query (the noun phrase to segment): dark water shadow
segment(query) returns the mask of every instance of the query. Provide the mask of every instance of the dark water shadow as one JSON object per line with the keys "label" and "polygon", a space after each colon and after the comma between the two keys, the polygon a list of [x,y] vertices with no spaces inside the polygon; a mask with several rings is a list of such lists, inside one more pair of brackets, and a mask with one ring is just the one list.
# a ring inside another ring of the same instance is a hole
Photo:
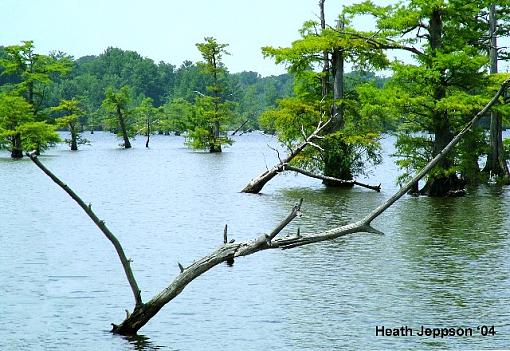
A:
{"label": "dark water shadow", "polygon": [[132,336],[125,336],[115,335],[115,336],[123,339],[128,342],[129,346],[128,349],[135,351],[143,351],[166,350],[178,350],[178,349],[165,346],[156,345],[148,336],[139,334]]}

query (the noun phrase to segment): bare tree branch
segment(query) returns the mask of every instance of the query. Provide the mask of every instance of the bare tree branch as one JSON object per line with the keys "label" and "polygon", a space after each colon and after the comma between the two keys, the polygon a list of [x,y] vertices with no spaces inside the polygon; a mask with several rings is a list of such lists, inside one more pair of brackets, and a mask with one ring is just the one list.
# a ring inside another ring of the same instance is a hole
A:
{"label": "bare tree branch", "polygon": [[374,186],[362,183],[355,180],[344,180],[328,176],[313,173],[300,168],[296,167],[286,164],[283,170],[292,171],[302,174],[309,177],[317,179],[330,181],[335,182],[342,185],[356,185],[373,190],[380,192],[381,184]]}
{"label": "bare tree branch", "polygon": [[92,211],[91,204],[86,205],[84,201],[71,189],[49,170],[38,160],[35,152],[27,153],[27,155],[34,163],[72,198],[85,212],[113,245],[118,255],[123,267],[126,276],[134,296],[136,306],[142,305],[141,291],[138,287],[137,283],[130,265],[131,260],[127,258],[122,247],[122,246],[116,237],[107,227],[104,221],[99,219],[96,214]]}
{"label": "bare tree branch", "polygon": [[231,136],[234,136],[238,131],[242,129],[245,124],[250,120],[246,119],[238,128],[231,133]]}
{"label": "bare tree branch", "polygon": [[332,118],[329,118],[326,122],[322,122],[322,119],[320,119],[315,130],[311,134],[304,138],[304,140],[282,160],[277,164],[270,169],[264,172],[257,177],[252,180],[240,191],[246,193],[259,193],[266,184],[280,172],[282,171],[284,165],[289,163],[293,159],[304,149],[309,145],[311,141],[317,138],[327,125],[331,122]]}

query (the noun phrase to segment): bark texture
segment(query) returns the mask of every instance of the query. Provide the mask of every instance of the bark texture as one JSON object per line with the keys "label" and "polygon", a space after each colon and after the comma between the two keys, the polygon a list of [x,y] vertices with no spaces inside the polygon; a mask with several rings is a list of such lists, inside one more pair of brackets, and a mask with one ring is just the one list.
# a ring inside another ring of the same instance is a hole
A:
{"label": "bark texture", "polygon": [[[347,180],[352,180],[353,176],[350,165],[344,161],[350,158],[349,157],[352,151],[350,147],[342,140],[334,138],[325,140],[320,144],[324,149],[324,176]],[[334,102],[332,108],[332,121],[328,128],[327,133],[331,134],[344,128],[344,110],[342,98],[344,100],[344,48],[338,47],[332,53],[333,94]],[[324,179],[323,184],[330,187],[347,186],[353,186],[346,183],[341,183]],[[340,31],[344,29],[343,21],[338,20],[336,28]]]}
{"label": "bark texture", "polygon": [[124,116],[121,110],[120,106],[117,106],[117,115],[119,122],[119,123],[121,130],[124,143],[124,148],[129,149],[127,148],[131,148],[131,144],[129,140],[127,129],[125,122]]}
{"label": "bark texture", "polygon": [[18,159],[23,157],[22,143],[21,139],[21,135],[18,133],[12,137],[11,141],[12,145],[11,154],[11,158]]}
{"label": "bark texture", "polygon": [[[490,148],[487,157],[486,165],[483,170],[486,173],[491,176],[493,175],[501,178],[505,184],[510,184],[510,174],[508,166],[504,156],[502,132],[503,132],[502,119],[495,111],[491,111],[490,124],[490,132],[489,136]],[[489,17],[491,41],[489,50],[491,67],[490,68],[490,73],[494,74],[498,73],[498,55],[497,38],[496,34],[498,25],[497,22],[496,4],[492,4],[490,8]]]}
{"label": "bark texture", "polygon": [[77,151],[78,149],[78,145],[77,141],[78,137],[77,126],[73,123],[72,122],[69,126],[70,128],[71,140],[71,144],[70,149],[73,151]]}

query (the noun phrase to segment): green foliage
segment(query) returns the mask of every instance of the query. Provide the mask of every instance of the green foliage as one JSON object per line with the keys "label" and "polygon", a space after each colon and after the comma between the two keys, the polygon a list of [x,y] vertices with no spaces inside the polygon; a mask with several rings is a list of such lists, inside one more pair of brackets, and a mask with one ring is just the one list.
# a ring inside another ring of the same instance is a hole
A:
{"label": "green foliage", "polygon": [[[189,122],[189,130],[186,139],[186,144],[194,149],[214,149],[226,144],[231,145],[233,141],[226,135],[225,122],[233,118],[233,106],[231,102],[218,103],[216,98],[208,96],[198,96],[195,102],[195,113],[193,113]],[[216,127],[218,129],[216,134]]]}
{"label": "green foliage", "polygon": [[[368,165],[380,162],[378,134],[386,124],[387,117],[382,115],[381,111],[363,109],[366,103],[365,98],[376,89],[367,84],[364,90],[357,90],[361,84],[375,81],[375,75],[367,73],[367,70],[386,68],[389,63],[382,48],[373,46],[363,36],[353,35],[354,31],[347,22],[335,29],[326,27],[323,30],[317,22],[307,21],[301,30],[301,38],[293,42],[290,47],[282,48],[264,47],[263,51],[264,55],[274,58],[277,63],[285,63],[290,73],[294,74],[294,97],[279,100],[276,108],[270,109],[261,115],[260,124],[265,130],[277,133],[279,140],[289,147],[303,140],[303,134],[308,135],[313,131],[324,113],[337,108],[340,113],[335,115],[325,139],[320,142],[323,150],[308,148],[293,161],[310,170],[319,170],[328,175],[350,179],[356,174],[364,173]],[[343,71],[334,64],[335,60],[341,60],[352,64],[357,71],[346,76]],[[343,94],[333,102],[333,91],[343,89]],[[337,72],[345,79],[333,79]],[[325,54],[328,58],[327,67],[324,61]],[[377,83],[380,87],[384,83],[379,79]]]}
{"label": "green foliage", "polygon": [[22,125],[31,121],[33,117],[31,107],[22,97],[9,95],[2,93],[0,96],[0,148],[11,151],[15,148],[20,149],[18,145],[14,145],[14,139],[17,134],[19,137],[19,127]]}
{"label": "green foliage", "polygon": [[505,157],[506,160],[510,160],[510,138],[507,138],[503,140],[503,144]]}
{"label": "green foliage", "polygon": [[138,134],[147,135],[153,134],[157,131],[155,127],[159,126],[160,121],[162,113],[162,108],[157,108],[153,106],[153,100],[148,97],[143,99],[139,106],[134,109],[133,113],[136,119],[136,126],[135,128]]}
{"label": "green foliage", "polygon": [[[122,86],[130,86],[134,106],[138,104],[146,97],[152,98],[154,107],[158,107],[176,100],[183,99],[193,104],[198,92],[212,94],[213,76],[207,68],[207,61],[196,63],[185,61],[178,68],[173,65],[162,62],[157,63],[132,51],[109,48],[99,56],[86,56],[75,60],[61,53],[54,53],[47,56],[47,61],[56,63],[44,68],[42,56],[34,54],[32,45],[32,55],[40,74],[30,77],[29,81],[40,80],[33,84],[33,92],[34,112],[39,120],[46,118],[44,111],[60,104],[60,100],[70,100],[74,98],[79,99],[84,113],[78,122],[89,129],[101,128],[102,103],[109,86],[119,90]],[[216,76],[223,89],[218,94],[222,99],[236,102],[235,111],[240,120],[229,121],[229,125],[237,127],[241,121],[250,120],[243,128],[249,129],[258,128],[258,116],[267,107],[274,106],[277,99],[291,94],[292,77],[286,74],[278,77],[261,77],[254,72],[244,72],[231,74],[225,70],[220,61]],[[17,91],[28,99],[27,82],[23,83],[19,70],[7,69],[0,63],[0,91]],[[0,62],[5,63],[14,56],[8,52],[12,49],[0,47]],[[63,70],[54,68],[59,65]],[[219,56],[226,54],[222,50]],[[210,40],[206,45],[216,40]],[[226,44],[217,44],[221,47]]]}
{"label": "green foliage", "polygon": [[70,129],[74,129],[77,125],[78,120],[84,113],[80,106],[80,102],[76,99],[69,100],[62,100],[59,105],[50,109],[54,112],[58,113],[60,116],[56,118],[55,123],[60,127],[67,127]]}
{"label": "green foliage", "polygon": [[69,144],[72,150],[76,150],[78,144],[86,144],[90,142],[87,139],[82,137],[80,133],[81,128],[80,125],[80,119],[85,113],[80,106],[80,101],[74,98],[70,100],[62,100],[59,105],[50,110],[59,115],[55,120],[56,125],[59,127],[68,129],[71,135],[70,139],[65,139],[64,141]]}
{"label": "green foliage", "polygon": [[195,109],[194,105],[182,98],[178,98],[168,102],[163,105],[163,112],[157,125],[159,131],[167,134],[172,132],[180,135],[188,130],[191,122],[195,114]]}
{"label": "green foliage", "polygon": [[[377,6],[368,1],[345,8],[347,21],[354,23],[359,15],[372,16],[377,28],[372,32],[360,32],[356,34],[370,39],[374,45],[388,49],[392,48],[411,52],[415,62],[405,64],[398,61],[392,63],[393,76],[380,93],[374,95],[373,102],[369,102],[362,113],[374,116],[388,116],[392,126],[398,126],[397,154],[400,158],[398,164],[404,171],[399,181],[407,180],[411,174],[420,169],[448,143],[456,132],[481,108],[487,103],[492,93],[486,72],[488,61],[486,53],[488,24],[479,20],[486,16],[490,2],[482,0],[468,3],[460,1],[437,1],[414,0],[389,6]],[[477,178],[479,156],[483,154],[485,141],[483,132],[477,128],[427,176],[431,180],[459,175],[467,180]]]}
{"label": "green foliage", "polygon": [[289,147],[303,138],[302,129],[308,135],[314,130],[321,117],[320,107],[317,101],[308,102],[298,97],[290,97],[278,101],[278,107],[267,110],[260,115],[260,126],[267,132],[273,133],[276,132],[280,141]]}
{"label": "green foliage", "polygon": [[255,72],[242,72],[233,74],[229,78],[230,90],[237,93],[232,97],[237,103],[236,113],[240,121],[249,121],[243,126],[243,130],[260,129],[259,117],[266,109],[276,107],[278,100],[292,95],[293,89],[293,80],[291,76],[287,74],[262,78]]}
{"label": "green foliage", "polygon": [[186,144],[195,149],[208,149],[212,152],[221,152],[221,145],[233,143],[225,134],[225,126],[232,122],[235,116],[234,111],[234,103],[225,99],[222,95],[226,90],[227,86],[225,81],[226,71],[221,59],[224,54],[228,54],[225,49],[229,45],[218,43],[213,37],[205,37],[205,42],[196,44],[204,60],[198,64],[211,77],[211,84],[207,86],[207,90],[213,95],[209,96],[197,91],[198,96],[195,100],[195,113],[190,121]]}
{"label": "green foliage", "polygon": [[55,131],[55,126],[47,124],[46,121],[40,121],[36,122],[31,122],[22,124],[17,130],[21,135],[22,144],[23,150],[29,151],[34,150],[41,152],[61,141],[60,137]]}
{"label": "green foliage", "polygon": [[69,57],[61,55],[57,57],[39,54],[35,53],[34,46],[32,41],[23,41],[21,45],[17,45],[9,46],[4,48],[4,57],[0,59],[0,65],[2,68],[2,75],[10,75],[16,77],[12,83],[6,84],[1,89],[24,97],[32,105],[34,114],[37,114],[42,108],[45,97],[45,90],[58,76],[68,74],[71,68],[71,62]]}
{"label": "green foliage", "polygon": [[[128,86],[124,86],[117,90],[111,87],[106,90],[105,97],[102,104],[102,107],[105,112],[103,122],[107,129],[116,133],[120,137],[124,137],[124,132],[127,133],[128,138],[136,135],[136,117],[131,104],[132,102],[131,91]],[[122,125],[126,126],[123,131]]]}
{"label": "green foliage", "polygon": [[19,96],[0,93],[0,148],[4,148],[10,151],[31,151],[35,149],[41,151],[59,141],[58,135],[55,131],[54,126],[49,125],[44,122],[35,122],[34,119],[32,107],[24,98]]}

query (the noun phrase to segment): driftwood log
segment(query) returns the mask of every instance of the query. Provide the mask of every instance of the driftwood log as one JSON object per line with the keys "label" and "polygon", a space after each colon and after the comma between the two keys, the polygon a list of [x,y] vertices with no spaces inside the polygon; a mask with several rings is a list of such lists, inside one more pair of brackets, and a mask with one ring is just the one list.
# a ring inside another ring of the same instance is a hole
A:
{"label": "driftwood log", "polygon": [[290,213],[271,233],[262,235],[254,240],[236,243],[232,241],[227,242],[227,227],[224,231],[224,244],[206,256],[185,267],[179,264],[181,272],[167,287],[147,302],[143,302],[132,270],[120,243],[114,235],[109,231],[104,222],[99,219],[88,205],[41,163],[34,152],[27,154],[36,165],[75,200],[99,228],[104,235],[111,241],[117,252],[134,295],[135,305],[132,313],[128,313],[125,319],[119,324],[113,324],[112,332],[124,335],[134,335],[141,328],[169,302],[179,295],[188,284],[201,275],[215,266],[223,262],[231,262],[234,258],[253,254],[257,252],[269,249],[288,249],[319,242],[330,240],[353,233],[363,232],[383,234],[371,226],[372,221],[380,215],[401,197],[405,194],[443,158],[462,138],[487,111],[497,102],[499,98],[508,88],[510,84],[509,78],[503,84],[491,100],[450,142],[441,152],[437,155],[420,171],[392,196],[362,219],[344,226],[334,228],[320,233],[300,234],[276,238],[278,234],[296,217],[300,214],[302,200],[292,209]]}

